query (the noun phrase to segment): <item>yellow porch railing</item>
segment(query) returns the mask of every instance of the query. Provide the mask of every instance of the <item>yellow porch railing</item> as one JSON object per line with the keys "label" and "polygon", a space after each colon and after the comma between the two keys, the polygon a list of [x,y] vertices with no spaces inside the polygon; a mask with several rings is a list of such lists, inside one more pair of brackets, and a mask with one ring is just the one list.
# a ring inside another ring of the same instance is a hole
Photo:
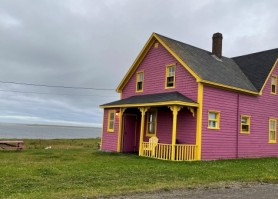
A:
{"label": "yellow porch railing", "polygon": [[[157,143],[155,144],[147,142],[143,142],[143,147],[142,156],[160,159],[165,160],[171,160],[172,149],[172,145],[170,144]],[[191,161],[196,160],[196,155],[197,147],[196,145],[176,144],[175,147],[175,160],[178,161]]]}

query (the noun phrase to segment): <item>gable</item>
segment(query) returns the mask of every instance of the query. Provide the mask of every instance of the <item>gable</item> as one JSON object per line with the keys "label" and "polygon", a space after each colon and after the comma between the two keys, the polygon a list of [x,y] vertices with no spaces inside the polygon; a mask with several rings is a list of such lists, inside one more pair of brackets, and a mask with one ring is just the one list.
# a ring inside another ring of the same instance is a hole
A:
{"label": "gable", "polygon": [[278,48],[274,49],[257,53],[236,57],[232,58],[239,66],[244,73],[252,83],[259,92],[263,87],[263,86],[272,70],[278,58]]}

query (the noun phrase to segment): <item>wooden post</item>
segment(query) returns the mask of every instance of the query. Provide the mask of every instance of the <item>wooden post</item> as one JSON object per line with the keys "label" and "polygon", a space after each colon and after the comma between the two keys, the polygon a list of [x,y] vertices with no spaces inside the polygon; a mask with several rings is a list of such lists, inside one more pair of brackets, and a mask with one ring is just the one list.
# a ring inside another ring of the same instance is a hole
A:
{"label": "wooden post", "polygon": [[123,138],[122,133],[123,126],[122,128],[123,120],[123,114],[126,109],[127,108],[120,108],[120,111],[118,116],[119,118],[119,124],[118,135],[118,139],[117,152],[121,152],[122,148],[122,136]]}
{"label": "wooden post", "polygon": [[182,107],[180,106],[175,105],[173,106],[168,107],[171,109],[173,116],[172,132],[172,147],[171,156],[171,160],[175,160],[175,152],[176,138],[177,124],[177,120],[178,110],[179,112]]}
{"label": "wooden post", "polygon": [[146,107],[143,107],[139,108],[139,109],[141,113],[141,119],[140,134],[139,149],[139,156],[142,156],[143,152],[143,139],[144,133],[145,119],[145,115],[146,111],[150,108]]}

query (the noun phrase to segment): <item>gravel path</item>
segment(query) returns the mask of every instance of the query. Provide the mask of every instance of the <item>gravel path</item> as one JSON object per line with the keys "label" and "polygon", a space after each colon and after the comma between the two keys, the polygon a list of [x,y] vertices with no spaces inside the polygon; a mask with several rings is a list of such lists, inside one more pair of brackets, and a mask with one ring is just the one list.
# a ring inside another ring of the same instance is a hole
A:
{"label": "gravel path", "polygon": [[203,187],[192,189],[185,189],[166,191],[162,191],[150,193],[144,193],[124,196],[116,197],[112,197],[112,199],[188,199],[230,199],[242,199],[240,198],[247,199],[278,199],[278,184],[263,184],[259,183],[253,184],[242,184],[235,183],[227,185],[219,186],[221,185],[207,187]]}

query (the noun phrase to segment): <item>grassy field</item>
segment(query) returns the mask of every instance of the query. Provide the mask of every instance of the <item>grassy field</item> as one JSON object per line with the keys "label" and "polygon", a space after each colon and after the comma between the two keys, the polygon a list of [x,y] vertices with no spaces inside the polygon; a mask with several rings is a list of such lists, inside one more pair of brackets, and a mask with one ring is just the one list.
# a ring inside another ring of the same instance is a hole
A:
{"label": "grassy field", "polygon": [[[0,151],[0,197],[5,199],[12,198],[92,198],[103,196],[126,194],[134,192],[160,190],[161,189],[166,190],[174,188],[194,187],[200,185],[208,185],[213,183],[240,182],[255,182],[259,181],[268,182],[278,182],[278,158],[250,159],[213,161],[201,162],[177,162],[163,161],[139,157],[137,155],[125,154],[106,153],[97,151],[97,145],[98,139],[86,139],[82,140],[25,140],[26,149],[22,151]],[[51,150],[45,150],[45,146],[52,146]]]}

